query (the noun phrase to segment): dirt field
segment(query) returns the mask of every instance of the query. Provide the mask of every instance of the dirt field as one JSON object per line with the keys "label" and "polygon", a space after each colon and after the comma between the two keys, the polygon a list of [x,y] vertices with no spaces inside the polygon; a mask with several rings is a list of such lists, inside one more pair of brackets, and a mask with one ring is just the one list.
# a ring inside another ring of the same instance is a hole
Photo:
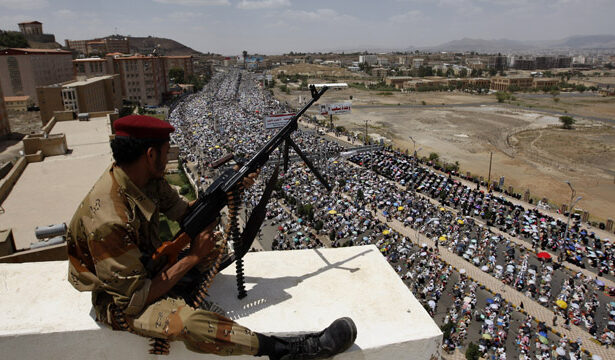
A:
{"label": "dirt field", "polygon": [[[493,95],[473,95],[461,93],[406,93],[394,92],[390,94],[353,88],[344,90],[330,90],[319,103],[328,103],[353,100],[352,114],[338,116],[334,123],[361,134],[368,119],[370,137],[384,137],[396,147],[413,151],[413,144],[408,137],[413,136],[420,156],[428,156],[430,152],[436,152],[444,162],[459,162],[461,170],[487,178],[489,166],[489,154],[493,151],[492,181],[504,176],[506,186],[512,186],[521,193],[529,188],[533,197],[545,197],[555,204],[569,203],[570,191],[564,181],[569,180],[582,198],[577,207],[590,211],[592,219],[599,220],[615,217],[615,125],[580,118],[575,115],[594,116],[615,120],[615,99],[595,96],[562,96],[556,108],[550,105],[555,103],[550,96],[532,98],[516,95],[520,102],[526,102],[534,108],[526,109],[508,104],[498,104]],[[574,131],[560,129],[559,115],[547,111],[567,112],[577,120]],[[304,102],[308,92],[293,91],[290,95],[275,91],[277,97],[295,106],[300,96]],[[538,109],[543,108],[548,112],[543,112]]]}
{"label": "dirt field", "polygon": [[9,114],[9,122],[12,134],[9,139],[0,140],[0,165],[6,162],[15,160],[19,155],[19,151],[24,149],[21,140],[21,139],[32,131],[40,130],[41,126],[40,116],[39,112],[28,112],[20,114]]}

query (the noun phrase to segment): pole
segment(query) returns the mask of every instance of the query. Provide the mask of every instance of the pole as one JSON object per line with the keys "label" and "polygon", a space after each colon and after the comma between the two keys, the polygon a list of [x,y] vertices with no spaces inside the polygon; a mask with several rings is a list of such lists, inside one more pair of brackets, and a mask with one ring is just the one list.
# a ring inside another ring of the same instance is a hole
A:
{"label": "pole", "polygon": [[365,120],[365,133],[364,142],[366,146],[368,143],[368,120]]}
{"label": "pole", "polygon": [[571,214],[573,210],[573,208],[576,204],[583,197],[579,197],[573,202],[574,197],[576,194],[576,190],[574,189],[569,181],[566,181],[571,190],[571,195],[568,212],[569,212],[568,217],[566,229],[564,234],[563,241],[566,241],[567,235],[568,237],[569,226],[571,218]]}
{"label": "pole", "polygon": [[334,115],[330,114],[330,127],[332,131],[333,129],[333,116]]}
{"label": "pole", "polygon": [[487,190],[489,191],[491,186],[491,182],[490,181],[491,177],[492,159],[492,152],[490,152],[490,159],[489,166],[488,179]]}

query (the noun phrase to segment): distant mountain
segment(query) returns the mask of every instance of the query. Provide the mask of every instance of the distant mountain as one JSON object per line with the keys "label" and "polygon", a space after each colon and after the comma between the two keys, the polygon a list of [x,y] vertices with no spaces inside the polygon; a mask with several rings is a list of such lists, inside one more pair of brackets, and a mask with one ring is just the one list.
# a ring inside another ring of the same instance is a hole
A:
{"label": "distant mountain", "polygon": [[573,36],[551,44],[552,47],[562,48],[581,49],[606,49],[615,48],[615,35],[580,35],[578,36]]}
{"label": "distant mountain", "polygon": [[475,51],[481,53],[490,53],[504,51],[528,51],[534,49],[534,46],[523,42],[505,39],[486,40],[480,39],[462,38],[464,39],[451,41],[434,47],[428,47],[429,50],[462,52],[467,51]]}
{"label": "distant mountain", "polygon": [[156,49],[157,54],[170,56],[183,55],[202,55],[202,53],[171,39],[149,36],[147,37],[129,37],[130,49],[132,53],[149,54],[151,53]]}
{"label": "distant mountain", "polygon": [[463,38],[465,39],[451,41],[437,46],[421,48],[424,50],[439,51],[453,51],[457,52],[474,51],[482,53],[511,52],[520,52],[540,50],[551,50],[564,49],[573,50],[596,49],[615,49],[615,35],[581,35],[568,37],[564,39],[551,41],[518,41],[506,39],[496,39],[490,40]]}

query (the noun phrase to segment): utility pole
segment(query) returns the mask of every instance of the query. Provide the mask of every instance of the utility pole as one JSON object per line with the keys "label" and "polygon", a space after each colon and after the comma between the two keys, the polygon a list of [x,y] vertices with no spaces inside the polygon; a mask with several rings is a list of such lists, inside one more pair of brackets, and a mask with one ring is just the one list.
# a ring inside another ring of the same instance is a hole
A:
{"label": "utility pole", "polygon": [[368,120],[365,120],[365,133],[364,142],[366,146],[368,143]]}
{"label": "utility pole", "polygon": [[492,159],[492,152],[490,152],[490,159],[489,166],[488,179],[487,190],[489,191],[491,187],[491,180],[490,182],[491,177]]}
{"label": "utility pole", "polygon": [[566,229],[564,234],[563,241],[566,241],[567,235],[568,237],[569,226],[571,218],[571,216],[574,206],[583,198],[580,196],[573,201],[574,198],[576,194],[576,190],[572,187],[572,184],[568,181],[564,182],[570,187],[571,191],[571,195],[568,212],[569,212],[568,217]]}

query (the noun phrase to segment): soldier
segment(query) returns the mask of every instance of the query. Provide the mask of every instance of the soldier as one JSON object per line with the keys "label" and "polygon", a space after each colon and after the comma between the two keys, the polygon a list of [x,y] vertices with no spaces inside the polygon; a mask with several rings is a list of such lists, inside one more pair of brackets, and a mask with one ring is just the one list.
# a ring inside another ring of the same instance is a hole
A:
{"label": "soldier", "polygon": [[[356,328],[351,318],[339,318],[321,332],[289,337],[268,336],[254,332],[215,312],[190,307],[180,298],[171,297],[168,292],[189,270],[211,256],[216,239],[213,233],[216,224],[211,225],[191,241],[189,253],[172,266],[157,273],[151,273],[143,263],[161,244],[159,237],[159,212],[163,212],[169,219],[178,220],[188,211],[189,204],[178,195],[163,178],[169,149],[169,135],[175,129],[166,122],[149,116],[130,115],[115,121],[116,138],[110,143],[115,162],[108,167],[79,206],[70,224],[68,232],[69,282],[79,291],[91,291],[93,304],[98,320],[117,330],[127,330],[143,336],[171,340],[182,340],[191,351],[221,355],[245,355],[268,356],[272,359],[314,359],[332,356],[349,348],[356,338]],[[242,181],[246,187],[253,185],[256,174],[251,174]]]}

